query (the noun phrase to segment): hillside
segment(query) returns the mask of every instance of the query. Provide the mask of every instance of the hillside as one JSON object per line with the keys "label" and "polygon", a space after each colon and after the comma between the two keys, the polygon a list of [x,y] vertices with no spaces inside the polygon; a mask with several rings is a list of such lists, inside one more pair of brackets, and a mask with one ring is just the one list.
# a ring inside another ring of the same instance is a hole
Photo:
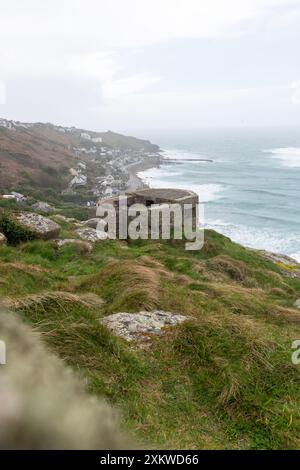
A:
{"label": "hillside", "polygon": [[157,146],[147,141],[110,132],[96,132],[41,123],[30,124],[0,119],[0,194],[11,190],[28,191],[28,188],[32,188],[45,190],[49,189],[62,191],[67,188],[70,182],[70,169],[78,164],[78,161],[83,161],[87,166],[88,176],[92,176],[87,183],[88,190],[93,187],[95,177],[105,175],[105,166],[109,162],[114,162],[118,157],[120,161],[128,157],[137,158],[160,150]]}
{"label": "hillside", "polygon": [[[300,296],[300,280],[290,275],[294,267],[285,267],[267,260],[261,254],[245,249],[213,231],[206,231],[205,247],[199,252],[186,252],[181,241],[100,241],[95,243],[91,251],[81,244],[69,243],[59,247],[52,241],[33,240],[13,246],[0,246],[0,292],[5,305],[26,323],[41,332],[44,344],[85,379],[89,391],[106,400],[120,411],[123,429],[141,445],[164,448],[215,449],[223,448],[246,449],[267,449],[299,448],[300,414],[300,369],[291,362],[291,342],[300,338],[300,312],[293,304]],[[180,325],[166,328],[163,335],[152,336],[146,346],[136,341],[130,343],[115,336],[100,321],[112,313],[150,311],[158,309],[187,316],[187,321]],[[76,222],[59,220],[62,228],[61,238],[76,238]]]}
{"label": "hillside", "polygon": [[[130,175],[126,168],[159,163],[158,147],[147,142],[109,132],[95,133],[73,128],[62,128],[48,124],[23,124],[0,120],[1,192],[21,189],[26,197],[20,201],[1,198],[0,206],[0,321],[3,309],[16,315],[19,321],[40,334],[45,348],[58,358],[58,371],[63,371],[62,362],[73,369],[76,384],[81,378],[85,388],[83,394],[85,426],[89,426],[89,413],[98,415],[107,406],[94,404],[90,411],[88,406],[90,394],[105,402],[119,412],[122,429],[132,442],[151,448],[200,449],[299,449],[300,413],[300,367],[291,363],[292,343],[300,338],[300,265],[286,257],[248,250],[214,231],[206,230],[204,248],[199,251],[186,251],[184,241],[142,240],[132,241],[100,240],[95,236],[94,219],[89,220],[94,206],[87,205],[106,195],[109,188],[117,194],[129,183]],[[40,447],[46,446],[43,436],[57,396],[48,380],[43,386],[49,387],[49,405],[45,420],[39,420],[39,410],[32,421],[26,410],[23,414],[12,408],[12,444],[15,424],[30,448],[31,424],[35,425],[33,434]],[[52,444],[66,449],[70,441],[76,447],[80,435],[71,432],[73,426],[64,428]],[[104,430],[91,418],[95,433],[85,434],[84,447],[94,446]],[[5,335],[6,316],[0,325],[0,339]],[[38,381],[32,379],[37,397],[41,397]],[[71,416],[78,419],[71,402],[68,407]],[[54,419],[49,434],[57,437]],[[22,401],[32,403],[29,393]],[[43,354],[46,369],[48,355]],[[24,222],[31,220],[31,230]],[[65,385],[72,388],[72,380]],[[105,439],[98,446],[105,446]]]}

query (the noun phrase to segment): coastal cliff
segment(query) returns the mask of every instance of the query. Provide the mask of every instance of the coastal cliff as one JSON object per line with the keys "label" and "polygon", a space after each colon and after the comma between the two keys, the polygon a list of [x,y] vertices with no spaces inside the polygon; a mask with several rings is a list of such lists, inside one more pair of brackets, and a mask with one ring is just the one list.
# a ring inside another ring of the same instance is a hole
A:
{"label": "coastal cliff", "polygon": [[[211,230],[205,230],[205,241],[202,250],[189,252],[185,250],[184,240],[113,240],[98,238],[94,219],[90,219],[91,209],[86,203],[98,197],[87,194],[84,188],[72,188],[73,195],[38,187],[35,192],[20,194],[14,185],[8,197],[0,199],[0,292],[2,308],[15,314],[19,321],[40,334],[43,345],[84,382],[84,426],[88,427],[87,396],[92,395],[94,401],[105,399],[111,407],[119,410],[120,426],[137,445],[156,448],[195,449],[272,449],[299,448],[300,368],[292,359],[294,342],[300,339],[300,265],[287,257],[248,249]],[[127,154],[126,185],[130,171],[134,175],[145,162],[160,164],[156,148],[128,152],[116,146],[103,161],[104,168],[116,156],[118,164],[113,171],[121,171],[120,163]],[[93,153],[81,152],[80,157],[69,162],[74,171],[68,178],[92,177]],[[13,402],[6,412],[6,421],[28,437],[31,430],[27,414],[20,413]],[[58,447],[67,448],[69,442],[77,442],[79,435],[68,428],[56,441]],[[43,438],[47,423],[41,419],[36,421],[35,435],[41,435],[40,448],[48,447]],[[17,161],[18,168],[26,168],[33,179],[37,176],[16,152],[11,161]],[[86,447],[105,447],[105,438],[96,445],[94,435],[84,441]],[[49,389],[48,401],[54,408],[57,397],[50,383],[44,382]],[[0,340],[4,333],[5,313],[0,324]],[[91,415],[91,422],[100,437],[103,430],[98,428]],[[21,135],[18,130],[5,129],[15,136]],[[92,409],[101,415],[101,407],[93,405]],[[112,439],[112,447],[117,447],[119,441]],[[63,136],[67,131],[54,130]],[[30,448],[30,440],[23,439]],[[79,138],[89,140],[85,134]]]}
{"label": "coastal cliff", "polygon": [[[100,240],[86,245],[78,239],[78,219],[58,218],[55,214],[50,217],[59,223],[61,243],[36,239],[10,244],[0,246],[0,292],[3,305],[42,335],[42,341],[83,379],[89,392],[119,409],[122,427],[131,438],[142,446],[188,449],[237,448],[298,448],[299,424],[299,366],[292,364],[292,343],[300,337],[300,311],[294,304],[300,297],[300,280],[284,273],[282,266],[268,260],[262,254],[246,249],[214,231],[206,231],[204,248],[199,251],[187,252],[182,241],[136,241]],[[22,432],[30,431],[23,422]],[[61,447],[67,446],[62,435]],[[22,422],[23,418],[13,413]]]}

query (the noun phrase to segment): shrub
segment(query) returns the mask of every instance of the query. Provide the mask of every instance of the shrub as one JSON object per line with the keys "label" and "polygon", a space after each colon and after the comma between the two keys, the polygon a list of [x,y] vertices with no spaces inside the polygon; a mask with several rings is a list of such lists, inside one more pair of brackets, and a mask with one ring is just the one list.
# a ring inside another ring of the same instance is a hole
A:
{"label": "shrub", "polygon": [[35,237],[34,233],[30,230],[18,224],[10,215],[5,212],[0,213],[0,230],[6,237],[10,245],[16,245],[22,242],[25,242],[34,239]]}
{"label": "shrub", "polygon": [[17,210],[19,207],[17,203],[14,199],[1,199],[0,202],[0,207],[6,209],[10,209]]}

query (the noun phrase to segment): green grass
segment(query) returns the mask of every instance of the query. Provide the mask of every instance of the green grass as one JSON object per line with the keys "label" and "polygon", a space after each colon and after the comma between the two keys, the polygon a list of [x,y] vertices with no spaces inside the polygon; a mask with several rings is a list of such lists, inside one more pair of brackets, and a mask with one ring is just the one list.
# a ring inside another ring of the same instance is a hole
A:
{"label": "green grass", "polygon": [[7,240],[10,245],[16,245],[23,242],[36,238],[33,232],[29,229],[21,225],[12,217],[8,211],[0,211],[0,231],[6,236]]}
{"label": "green grass", "polygon": [[[121,411],[123,427],[144,445],[165,448],[244,448],[270,449],[299,448],[300,420],[300,369],[291,364],[291,342],[300,337],[300,312],[292,308],[295,300],[300,297],[300,281],[283,275],[280,268],[253,251],[249,251],[212,231],[207,231],[204,249],[198,252],[185,252],[184,242],[148,241],[106,241],[95,244],[92,253],[82,252],[77,246],[67,245],[58,250],[52,242],[34,240],[17,246],[0,247],[0,292],[25,321],[41,331],[45,343],[86,379],[89,390],[106,399]],[[154,338],[149,349],[143,350],[111,335],[99,322],[100,318],[112,312],[150,310],[155,308],[181,313],[191,317],[188,322],[168,332],[165,336]],[[72,225],[63,225],[63,236],[72,236]],[[102,303],[94,303],[88,293],[101,297]]]}

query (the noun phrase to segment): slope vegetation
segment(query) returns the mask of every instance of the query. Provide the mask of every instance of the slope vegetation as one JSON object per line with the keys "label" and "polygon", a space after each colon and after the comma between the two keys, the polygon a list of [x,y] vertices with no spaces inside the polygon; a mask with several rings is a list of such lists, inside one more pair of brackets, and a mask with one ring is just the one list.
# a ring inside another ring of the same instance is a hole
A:
{"label": "slope vegetation", "polygon": [[[228,238],[207,230],[204,248],[198,252],[186,252],[182,242],[148,241],[102,241],[95,244],[91,253],[73,245],[66,245],[59,249],[54,243],[34,240],[14,247],[0,247],[0,292],[5,305],[16,312],[24,321],[39,331],[48,347],[87,381],[88,390],[101,397],[120,410],[123,428],[142,445],[165,448],[216,449],[220,448],[257,449],[299,448],[300,422],[300,369],[291,362],[291,342],[300,338],[300,312],[292,306],[300,295],[300,281],[284,275],[280,268],[257,253],[232,243]],[[129,343],[112,335],[99,321],[110,313],[149,311],[154,309],[178,313],[191,317],[188,321],[167,331],[163,336],[153,337],[148,348],[141,348],[138,343]],[[70,238],[74,226],[70,224],[65,230]]]}

